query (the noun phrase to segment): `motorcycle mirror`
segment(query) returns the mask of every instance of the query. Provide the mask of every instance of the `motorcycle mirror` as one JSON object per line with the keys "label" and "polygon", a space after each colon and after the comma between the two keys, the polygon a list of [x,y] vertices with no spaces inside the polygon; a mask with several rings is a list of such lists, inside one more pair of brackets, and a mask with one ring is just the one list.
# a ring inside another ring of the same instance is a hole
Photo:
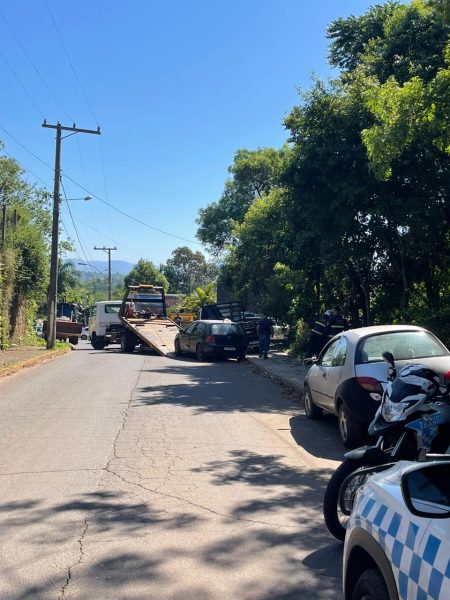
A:
{"label": "motorcycle mirror", "polygon": [[382,396],[378,393],[370,393],[370,396],[374,401],[379,402],[382,400]]}
{"label": "motorcycle mirror", "polygon": [[392,353],[388,351],[387,351],[382,354],[382,358],[387,362],[394,368],[395,368],[395,364],[394,357]]}
{"label": "motorcycle mirror", "polygon": [[396,375],[396,369],[393,367],[389,367],[388,370],[388,375],[390,379],[394,379]]}

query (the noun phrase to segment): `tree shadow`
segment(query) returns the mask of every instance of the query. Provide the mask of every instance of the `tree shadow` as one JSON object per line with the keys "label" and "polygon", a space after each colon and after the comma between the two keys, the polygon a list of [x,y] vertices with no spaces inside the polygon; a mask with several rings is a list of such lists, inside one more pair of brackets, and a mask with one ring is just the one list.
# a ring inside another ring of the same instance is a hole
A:
{"label": "tree shadow", "polygon": [[330,460],[343,461],[346,450],[340,439],[336,419],[332,414],[324,414],[322,418],[318,420],[314,420],[308,419],[305,414],[300,414],[289,419],[289,423],[291,428],[291,434],[296,443],[313,456]]}

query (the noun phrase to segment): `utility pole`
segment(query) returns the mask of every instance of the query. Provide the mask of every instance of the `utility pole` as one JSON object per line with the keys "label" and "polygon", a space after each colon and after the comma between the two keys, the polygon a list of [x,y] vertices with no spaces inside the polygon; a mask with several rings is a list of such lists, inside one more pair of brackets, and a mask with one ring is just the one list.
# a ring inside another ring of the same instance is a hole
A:
{"label": "utility pole", "polygon": [[52,237],[51,252],[50,279],[48,295],[47,330],[46,334],[47,338],[47,349],[53,349],[56,339],[57,299],[58,254],[59,234],[60,204],[61,155],[61,149],[62,131],[69,131],[71,135],[78,133],[87,133],[100,135],[100,127],[96,130],[92,130],[76,128],[75,123],[70,127],[62,126],[59,122],[55,125],[49,125],[45,119],[41,127],[56,129],[55,173],[54,180],[53,207]]}
{"label": "utility pole", "polygon": [[94,247],[94,250],[98,250],[105,251],[108,255],[108,300],[112,300],[112,292],[111,271],[111,251],[113,251],[117,250],[117,247],[108,247],[102,246],[104,247]]}

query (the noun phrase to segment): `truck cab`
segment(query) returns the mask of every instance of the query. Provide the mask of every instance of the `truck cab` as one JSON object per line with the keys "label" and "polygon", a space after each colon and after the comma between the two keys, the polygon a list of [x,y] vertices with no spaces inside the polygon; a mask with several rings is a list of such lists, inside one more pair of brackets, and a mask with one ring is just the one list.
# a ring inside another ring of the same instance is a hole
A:
{"label": "truck cab", "polygon": [[119,317],[119,313],[122,305],[122,301],[102,301],[96,303],[92,308],[89,320],[89,337],[92,347],[97,350],[101,350],[110,344],[121,343],[121,339],[123,331],[123,327]]}

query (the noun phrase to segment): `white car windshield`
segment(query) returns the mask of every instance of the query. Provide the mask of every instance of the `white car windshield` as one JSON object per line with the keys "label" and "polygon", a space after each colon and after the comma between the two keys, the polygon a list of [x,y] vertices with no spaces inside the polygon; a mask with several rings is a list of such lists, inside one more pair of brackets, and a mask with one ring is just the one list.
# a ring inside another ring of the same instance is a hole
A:
{"label": "white car windshield", "polygon": [[399,331],[370,336],[362,340],[358,346],[355,358],[356,364],[383,361],[382,354],[387,351],[391,352],[396,360],[405,360],[449,355],[447,349],[433,336],[425,331]]}

